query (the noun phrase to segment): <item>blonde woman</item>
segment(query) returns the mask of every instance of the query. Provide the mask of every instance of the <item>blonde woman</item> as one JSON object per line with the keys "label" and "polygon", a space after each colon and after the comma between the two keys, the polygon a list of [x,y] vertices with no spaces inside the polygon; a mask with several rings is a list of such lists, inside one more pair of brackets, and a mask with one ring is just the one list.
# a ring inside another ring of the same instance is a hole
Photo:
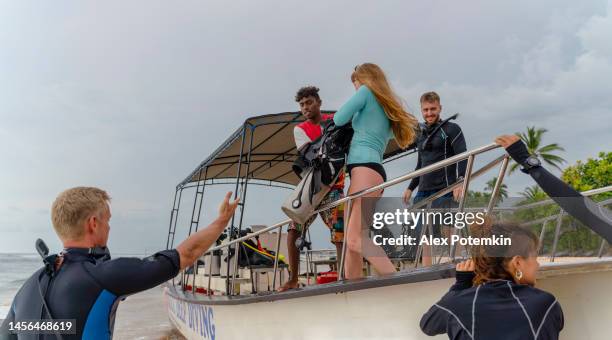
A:
{"label": "blonde woman", "polygon": [[[370,63],[365,63],[357,66],[351,76],[351,80],[357,92],[340,109],[334,116],[334,124],[341,126],[352,122],[354,133],[350,146],[347,163],[350,179],[349,195],[383,183],[386,179],[386,173],[382,165],[383,155],[389,140],[394,136],[399,146],[405,148],[413,142],[416,136],[417,121],[414,116],[404,110],[400,101],[391,88],[382,69],[377,65]],[[344,219],[348,221],[345,269],[346,277],[350,279],[360,278],[362,274],[363,260],[364,255],[378,274],[385,275],[395,272],[394,266],[381,248],[375,245],[369,240],[362,242],[363,238],[367,236],[368,229],[362,226],[362,215],[361,199],[356,199],[351,206],[351,215]],[[365,196],[376,198],[381,196],[382,190]]]}

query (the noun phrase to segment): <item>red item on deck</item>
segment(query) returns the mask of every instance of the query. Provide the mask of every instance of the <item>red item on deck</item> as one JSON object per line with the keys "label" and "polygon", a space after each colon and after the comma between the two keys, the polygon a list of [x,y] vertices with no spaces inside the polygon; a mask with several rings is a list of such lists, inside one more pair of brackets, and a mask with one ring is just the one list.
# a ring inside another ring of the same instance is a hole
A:
{"label": "red item on deck", "polygon": [[[196,291],[194,292],[202,294],[206,294],[207,292],[206,288],[200,287],[196,287]],[[190,285],[185,285],[184,291],[192,291],[193,287]]]}
{"label": "red item on deck", "polygon": [[323,284],[333,282],[338,280],[338,273],[335,271],[330,271],[326,272],[320,273],[317,276],[316,280],[317,284]]}

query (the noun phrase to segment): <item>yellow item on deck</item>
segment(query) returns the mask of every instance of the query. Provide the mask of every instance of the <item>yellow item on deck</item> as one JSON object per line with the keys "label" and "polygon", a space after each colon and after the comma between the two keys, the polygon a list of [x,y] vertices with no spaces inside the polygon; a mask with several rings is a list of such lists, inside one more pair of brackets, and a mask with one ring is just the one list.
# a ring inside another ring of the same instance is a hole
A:
{"label": "yellow item on deck", "polygon": [[[268,253],[260,251],[260,250],[244,242],[241,243],[246,246],[256,252],[265,256],[274,258],[274,256]],[[278,255],[279,261],[285,262],[285,256],[279,253]]]}

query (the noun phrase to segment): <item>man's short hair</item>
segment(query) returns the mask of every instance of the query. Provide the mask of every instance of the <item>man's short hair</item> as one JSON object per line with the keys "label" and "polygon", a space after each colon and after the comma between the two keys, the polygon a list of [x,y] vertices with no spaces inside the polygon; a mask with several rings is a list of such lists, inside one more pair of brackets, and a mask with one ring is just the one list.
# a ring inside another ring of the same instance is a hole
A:
{"label": "man's short hair", "polygon": [[429,102],[427,103],[432,103],[436,102],[440,103],[440,97],[436,92],[430,91],[432,92],[427,92],[422,95],[420,99],[420,103]]}
{"label": "man's short hair", "polygon": [[83,236],[84,232],[83,224],[90,216],[101,213],[108,208],[108,204],[110,197],[105,191],[94,187],[76,187],[64,191],[58,195],[52,205],[51,217],[54,228],[61,240],[78,240]]}
{"label": "man's short hair", "polygon": [[311,96],[316,98],[316,99],[320,101],[320,98],[318,93],[320,89],[314,86],[306,86],[301,88],[300,88],[296,94],[295,99],[296,102],[300,102],[303,98]]}

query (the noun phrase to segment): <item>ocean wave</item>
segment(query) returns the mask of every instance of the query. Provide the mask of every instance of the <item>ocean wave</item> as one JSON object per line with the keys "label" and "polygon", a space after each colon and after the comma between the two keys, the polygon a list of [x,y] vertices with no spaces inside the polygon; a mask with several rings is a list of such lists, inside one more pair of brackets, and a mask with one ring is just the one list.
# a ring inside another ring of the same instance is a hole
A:
{"label": "ocean wave", "polygon": [[9,281],[5,284],[8,286],[20,286],[24,284],[27,279],[27,277],[25,278],[17,279]]}
{"label": "ocean wave", "polygon": [[0,318],[2,318],[2,319],[6,317],[10,309],[10,305],[8,305],[0,304]]}

